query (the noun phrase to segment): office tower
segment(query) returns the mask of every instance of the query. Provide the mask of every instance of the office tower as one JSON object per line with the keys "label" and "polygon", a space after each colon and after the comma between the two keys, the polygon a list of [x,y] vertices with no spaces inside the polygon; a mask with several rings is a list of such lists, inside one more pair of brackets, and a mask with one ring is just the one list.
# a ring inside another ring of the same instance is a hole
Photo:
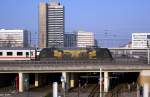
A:
{"label": "office tower", "polygon": [[44,3],[40,3],[39,8],[39,46],[40,48],[44,48],[47,47],[47,5]]}
{"label": "office tower", "polygon": [[132,33],[132,48],[150,48],[150,33]]}
{"label": "office tower", "polygon": [[64,47],[64,6],[57,2],[51,2],[49,3],[40,3],[39,8],[39,46],[40,48],[51,47],[60,47],[58,48]]}
{"label": "office tower", "polygon": [[75,34],[71,33],[65,33],[64,36],[64,47],[71,48],[76,47],[76,38]]}
{"label": "office tower", "polygon": [[90,32],[78,31],[76,33],[75,31],[76,37],[76,45],[77,47],[81,47],[85,48],[86,47],[90,47],[95,45],[94,40],[95,40],[94,37],[94,33]]}
{"label": "office tower", "polygon": [[29,46],[28,41],[28,31],[24,30],[12,30],[0,29],[0,47],[28,47]]}

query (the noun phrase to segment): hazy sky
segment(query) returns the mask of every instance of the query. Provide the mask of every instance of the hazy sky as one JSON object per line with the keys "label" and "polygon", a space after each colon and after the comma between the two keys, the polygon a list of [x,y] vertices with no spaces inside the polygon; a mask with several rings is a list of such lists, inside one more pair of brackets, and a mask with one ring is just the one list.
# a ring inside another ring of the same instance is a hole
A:
{"label": "hazy sky", "polygon": [[[97,38],[101,38],[101,36],[110,37],[108,36],[117,37],[126,37],[124,38],[131,36],[132,31],[133,32],[150,32],[150,0],[59,0],[65,7],[65,28],[66,32],[71,32],[75,30],[80,30],[91,31],[95,33]],[[51,0],[0,0],[0,28],[7,28],[5,29],[14,28],[12,29],[18,28],[22,28],[30,30],[32,33],[38,32],[38,6],[39,2],[47,2]]]}

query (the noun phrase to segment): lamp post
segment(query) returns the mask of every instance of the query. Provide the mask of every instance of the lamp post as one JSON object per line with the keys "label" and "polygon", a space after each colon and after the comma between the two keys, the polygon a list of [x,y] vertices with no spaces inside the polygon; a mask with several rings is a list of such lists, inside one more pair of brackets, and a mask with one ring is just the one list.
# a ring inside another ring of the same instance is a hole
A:
{"label": "lamp post", "polygon": [[66,97],[66,83],[64,77],[65,76],[61,76],[61,80],[62,84],[63,88],[62,86],[63,90],[63,96]]}
{"label": "lamp post", "polygon": [[100,77],[99,81],[100,87],[100,95],[99,93],[100,97],[102,97],[102,68],[100,68]]}
{"label": "lamp post", "polygon": [[31,60],[31,32],[29,30],[28,33],[29,31],[28,36],[28,40],[29,38],[28,43],[28,47],[30,51],[29,52],[29,56],[28,56]]}
{"label": "lamp post", "polygon": [[149,46],[149,40],[147,40],[147,52],[148,52],[147,56],[148,64],[150,64],[150,58],[149,60],[150,55]]}

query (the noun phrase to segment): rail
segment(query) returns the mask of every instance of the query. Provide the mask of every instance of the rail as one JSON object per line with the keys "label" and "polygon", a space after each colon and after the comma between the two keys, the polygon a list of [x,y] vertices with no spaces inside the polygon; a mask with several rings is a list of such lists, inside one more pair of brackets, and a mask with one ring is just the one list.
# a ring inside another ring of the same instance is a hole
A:
{"label": "rail", "polygon": [[99,87],[99,85],[95,84],[97,85],[93,88],[88,97],[94,97],[94,96],[96,93]]}

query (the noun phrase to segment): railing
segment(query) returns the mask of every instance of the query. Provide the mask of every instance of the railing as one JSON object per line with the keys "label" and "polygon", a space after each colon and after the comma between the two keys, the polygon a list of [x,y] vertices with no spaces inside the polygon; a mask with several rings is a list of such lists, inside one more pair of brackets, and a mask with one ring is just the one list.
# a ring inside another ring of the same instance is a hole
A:
{"label": "railing", "polygon": [[84,65],[88,64],[95,65],[101,64],[102,65],[118,65],[116,64],[123,65],[133,65],[131,64],[135,65],[139,65],[137,64],[141,65],[145,64],[145,65],[148,63],[139,59],[129,58],[114,58],[112,61],[108,60],[100,60],[96,59],[94,60],[95,59],[91,60],[56,60],[40,61],[0,61],[0,64],[6,65],[17,64],[23,64],[32,65],[36,65],[40,64],[38,65],[44,64],[42,65],[46,64],[44,65],[49,64],[49,65],[52,64],[56,64],[54,65],[59,64],[63,64],[67,65],[67,64],[71,65],[75,64],[76,65],[80,64],[78,65]]}

